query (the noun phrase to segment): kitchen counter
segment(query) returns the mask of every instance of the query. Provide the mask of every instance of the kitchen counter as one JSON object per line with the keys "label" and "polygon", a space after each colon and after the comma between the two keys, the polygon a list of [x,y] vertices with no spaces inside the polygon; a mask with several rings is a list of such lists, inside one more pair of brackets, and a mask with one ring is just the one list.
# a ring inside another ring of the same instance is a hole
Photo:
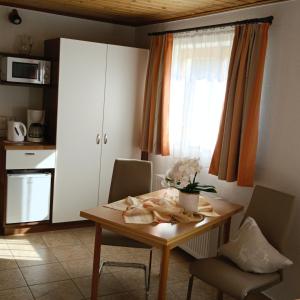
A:
{"label": "kitchen counter", "polygon": [[26,142],[27,141],[21,142],[11,142],[4,140],[1,141],[2,147],[6,150],[51,150],[56,149],[56,146],[52,144],[49,144],[45,142],[44,143],[40,143]]}

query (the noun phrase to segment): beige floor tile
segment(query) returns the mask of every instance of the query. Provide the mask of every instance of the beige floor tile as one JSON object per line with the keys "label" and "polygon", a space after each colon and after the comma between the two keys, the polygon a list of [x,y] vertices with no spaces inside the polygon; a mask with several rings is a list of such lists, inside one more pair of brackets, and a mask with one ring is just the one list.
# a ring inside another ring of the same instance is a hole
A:
{"label": "beige floor tile", "polygon": [[9,251],[6,244],[0,244],[0,271],[3,270],[13,269],[17,268],[17,265],[10,249]]}
{"label": "beige floor tile", "polygon": [[101,248],[101,255],[106,256],[110,256],[110,258],[126,257],[133,255],[132,254],[131,249],[126,247],[122,247],[112,246],[103,245]]}
{"label": "beige floor tile", "polygon": [[[8,249],[0,249],[0,258],[11,258],[12,256],[12,252]],[[2,243],[1,245],[3,245]]]}
{"label": "beige floor tile", "polygon": [[[144,289],[140,289],[140,290],[131,291],[130,294],[130,300],[145,300],[146,298],[145,290]],[[157,289],[151,289],[149,294],[147,300],[156,300],[158,291]],[[177,300],[178,299],[170,289],[168,289],[167,292],[167,299]]]}
{"label": "beige floor tile", "polygon": [[126,292],[127,293],[121,293],[98,297],[98,299],[105,300],[122,300],[126,299],[130,300],[132,299],[132,295],[131,294]]}
{"label": "beige floor tile", "polygon": [[131,268],[118,266],[112,266],[104,265],[103,270],[102,268],[102,272],[106,272],[116,274],[116,273],[129,271],[130,272],[131,270],[139,272],[140,269]]}
{"label": "beige floor tile", "polygon": [[[87,300],[90,296],[92,264],[94,231],[94,227],[91,227],[29,235],[0,238],[0,300],[19,300],[33,299],[27,288],[16,288],[27,285],[17,267],[16,259],[26,280],[27,280],[36,299],[41,300],[72,300],[82,299],[81,293]],[[105,267],[100,280],[99,299],[121,299],[126,298],[132,300],[145,299],[144,274],[142,270]],[[174,249],[171,253],[169,269],[168,292],[168,299],[177,300],[186,298],[186,294],[189,276],[188,267],[193,258],[178,249]],[[138,262],[148,264],[148,250],[119,247],[102,246],[102,258],[112,261]],[[153,262],[150,293],[149,300],[156,299],[158,289],[160,266],[160,258],[161,254],[159,249],[153,248]],[[207,300],[215,299],[216,290],[199,280],[195,280],[192,299]],[[232,300],[228,296],[227,300]]]}
{"label": "beige floor tile", "polygon": [[68,274],[65,271],[62,266],[58,263],[53,263],[49,264],[35,266],[25,267],[20,268],[26,281],[28,285],[32,285],[36,284],[45,283],[64,280],[69,278]]}
{"label": "beige floor tile", "polygon": [[183,265],[180,263],[170,263],[169,268],[169,272],[168,277],[169,281],[188,281],[190,277],[188,266],[184,265]]}
{"label": "beige floor tile", "polygon": [[50,249],[45,248],[36,248],[38,249],[24,250],[11,250],[12,253],[16,261],[20,268],[21,267],[39,265],[57,262],[57,260],[53,253],[52,253]]}
{"label": "beige floor tile", "polygon": [[156,275],[160,274],[160,263],[152,262],[151,271],[152,275]]}
{"label": "beige floor tile", "polygon": [[223,296],[224,300],[236,300],[230,296],[226,295],[225,293]]}
{"label": "beige floor tile", "polygon": [[148,258],[149,254],[150,254],[150,250],[149,249],[139,248],[124,248],[127,250],[125,250],[127,254],[131,255],[138,256],[146,258]]}
{"label": "beige floor tile", "polygon": [[32,300],[34,299],[28,287],[22,287],[20,288],[12,289],[1,291],[0,292],[0,300]]}
{"label": "beige floor tile", "polygon": [[83,277],[90,276],[92,275],[93,263],[92,257],[88,259],[74,260],[73,260],[61,262],[62,265],[71,278]]}
{"label": "beige floor tile", "polygon": [[93,256],[94,250],[94,243],[86,243],[88,244],[83,244],[83,245]]}
{"label": "beige floor tile", "polygon": [[39,249],[43,248],[47,248],[46,246],[44,247],[35,247],[34,245],[30,244],[21,244],[15,243],[17,244],[12,243],[8,243],[10,244],[7,244],[8,249],[13,250],[17,250],[22,251],[22,250],[26,251],[30,251]]}
{"label": "beige floor tile", "polygon": [[[195,279],[194,282],[192,293],[192,299],[194,300],[198,299],[209,300],[215,300],[216,298],[216,289],[210,286],[199,280]],[[186,299],[187,292],[188,286],[188,281],[184,281],[180,282],[171,282],[168,284],[168,288],[175,294],[178,299],[182,299],[182,300]]]}
{"label": "beige floor tile", "polygon": [[26,286],[26,283],[19,269],[14,269],[10,270],[6,270],[0,271],[0,290],[11,289],[19,287],[23,287]]}
{"label": "beige floor tile", "polygon": [[161,258],[161,253],[160,249],[156,248],[153,248],[152,262],[155,264],[160,264]]}
{"label": "beige floor tile", "polygon": [[71,231],[52,231],[43,234],[42,237],[48,247],[55,247],[64,246],[77,245],[81,243],[72,233]]}
{"label": "beige floor tile", "polygon": [[[169,265],[168,276],[168,280],[171,281],[177,281],[188,280],[190,276],[189,271],[188,264],[183,264],[180,262],[178,263],[170,263]],[[160,264],[154,263],[153,262],[151,272],[153,276],[158,276],[160,273]]]}
{"label": "beige floor tile", "polygon": [[66,280],[68,281],[64,281],[42,284],[41,284],[30,286],[30,288],[36,300],[79,300],[85,298],[81,294],[78,289],[75,285],[71,280]]}
{"label": "beige floor tile", "polygon": [[145,282],[144,271],[141,269],[126,268],[122,268],[122,271],[117,272],[113,273],[115,277],[122,285],[125,289],[127,291],[141,289],[145,288]]}
{"label": "beige floor tile", "polygon": [[12,256],[8,256],[10,257],[0,257],[0,271],[5,270],[14,269],[18,268],[18,266],[15,260]]}
{"label": "beige floor tile", "polygon": [[9,249],[8,245],[4,243],[0,243],[0,250],[8,250]]}
{"label": "beige floor tile", "polygon": [[[127,292],[124,288],[120,283],[112,274],[108,273],[103,273],[100,278],[100,283],[98,291],[98,295],[101,296],[114,294],[118,293]],[[90,276],[88,277],[77,278],[73,279],[73,280],[81,292],[86,298],[90,297],[91,289],[91,278]]]}
{"label": "beige floor tile", "polygon": [[76,234],[87,233],[91,233],[89,232],[95,233],[95,226],[93,225],[91,226],[80,227],[76,228],[70,229],[67,231],[71,232],[76,235]]}
{"label": "beige floor tile", "polygon": [[[149,263],[150,251],[149,249],[133,248],[121,247],[107,246],[103,246],[102,249],[101,254],[101,258],[105,261],[126,262],[132,263],[136,263],[145,264],[147,267]],[[124,268],[107,267],[111,272],[115,272],[124,270]]]}
{"label": "beige floor tile", "polygon": [[83,259],[87,259],[92,257],[91,253],[83,246],[81,245],[75,245],[73,246],[63,246],[51,248],[51,250],[55,256],[59,261],[76,260]]}
{"label": "beige floor tile", "polygon": [[71,231],[74,236],[84,244],[92,244],[94,243],[95,233],[95,228],[93,227],[84,227],[86,228],[82,228],[74,229]]}
{"label": "beige floor tile", "polygon": [[40,233],[32,233],[32,234],[10,236],[8,236],[4,237],[7,245],[8,245],[9,249],[22,250],[26,250],[34,248],[34,249],[41,248],[46,248],[47,246],[43,240]]}

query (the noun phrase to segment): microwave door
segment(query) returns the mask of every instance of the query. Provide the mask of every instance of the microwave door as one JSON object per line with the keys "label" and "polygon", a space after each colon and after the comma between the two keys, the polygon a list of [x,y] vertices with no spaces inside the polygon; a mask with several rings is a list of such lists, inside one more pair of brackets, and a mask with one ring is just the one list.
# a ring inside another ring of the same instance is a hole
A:
{"label": "microwave door", "polygon": [[39,65],[39,61],[37,60],[33,60],[20,58],[10,57],[8,63],[7,81],[25,83],[37,83],[37,84],[41,83],[40,78]]}

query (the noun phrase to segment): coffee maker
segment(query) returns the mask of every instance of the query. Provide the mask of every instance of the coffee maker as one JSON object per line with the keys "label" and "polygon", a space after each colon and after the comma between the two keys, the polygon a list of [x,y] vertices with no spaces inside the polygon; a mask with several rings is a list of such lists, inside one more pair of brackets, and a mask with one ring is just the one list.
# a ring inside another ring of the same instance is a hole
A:
{"label": "coffee maker", "polygon": [[27,110],[27,140],[31,142],[37,142],[39,143],[44,141],[45,133],[45,111],[43,110]]}

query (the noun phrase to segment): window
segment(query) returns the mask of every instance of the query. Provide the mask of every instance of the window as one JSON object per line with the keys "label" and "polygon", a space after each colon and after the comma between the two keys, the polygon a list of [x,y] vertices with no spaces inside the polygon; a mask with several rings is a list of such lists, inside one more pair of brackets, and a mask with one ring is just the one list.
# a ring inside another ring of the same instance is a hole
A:
{"label": "window", "polygon": [[200,158],[202,166],[208,166],[213,152],[217,137],[224,102],[228,69],[234,33],[234,28],[215,29],[180,33],[174,35],[171,75],[170,116],[169,132],[170,136],[170,146],[172,156],[177,158],[186,157]]}

